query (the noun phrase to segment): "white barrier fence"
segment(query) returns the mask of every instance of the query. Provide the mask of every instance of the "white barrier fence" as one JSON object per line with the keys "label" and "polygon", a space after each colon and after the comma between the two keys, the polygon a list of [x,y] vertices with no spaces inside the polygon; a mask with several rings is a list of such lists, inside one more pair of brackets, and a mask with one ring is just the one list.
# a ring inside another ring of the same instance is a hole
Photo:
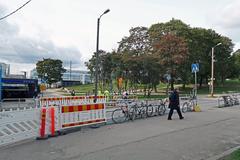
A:
{"label": "white barrier fence", "polygon": [[[68,105],[77,105],[86,104],[90,104],[94,103],[94,100],[95,96],[66,96],[64,97],[47,97],[41,98],[38,100],[41,107],[57,106]],[[97,99],[96,103],[105,103],[106,101],[106,97],[104,96],[97,96]]]}
{"label": "white barrier fence", "polygon": [[0,146],[16,142],[27,139],[36,137],[38,134],[39,122],[37,117],[39,117],[40,109],[35,108],[25,109],[21,110],[19,109],[15,110],[5,111],[0,112]]}
{"label": "white barrier fence", "polygon": [[9,144],[13,143],[27,139],[39,137],[40,138],[46,138],[49,136],[53,136],[57,133],[70,128],[89,125],[97,124],[106,122],[106,110],[105,106],[106,98],[102,96],[101,98],[99,95],[97,103],[93,103],[94,97],[70,97],[48,98],[43,98],[39,100],[39,105],[35,107],[27,109],[26,108],[22,109],[12,110],[7,111],[3,110],[0,114],[0,146]]}
{"label": "white barrier fence", "polygon": [[61,109],[60,118],[61,116],[61,129],[74,127],[79,126],[83,126],[93,124],[101,123],[106,122],[106,112],[105,105],[102,103],[98,103],[100,104],[92,104],[73,106],[62,106]]}

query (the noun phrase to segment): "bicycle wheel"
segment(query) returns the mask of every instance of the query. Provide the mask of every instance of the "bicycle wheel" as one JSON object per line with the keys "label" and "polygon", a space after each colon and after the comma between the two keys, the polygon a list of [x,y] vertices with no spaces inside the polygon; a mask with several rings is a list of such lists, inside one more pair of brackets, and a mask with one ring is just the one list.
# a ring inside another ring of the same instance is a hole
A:
{"label": "bicycle wheel", "polygon": [[147,118],[147,111],[146,107],[142,107],[140,110],[140,114],[141,118]]}
{"label": "bicycle wheel", "polygon": [[129,119],[133,121],[135,120],[137,112],[136,110],[136,106],[133,106],[129,108],[128,115]]}
{"label": "bicycle wheel", "polygon": [[126,121],[127,117],[127,113],[123,111],[123,110],[119,108],[119,109],[114,110],[112,113],[112,121],[115,123],[122,123]]}
{"label": "bicycle wheel", "polygon": [[184,102],[182,106],[182,112],[184,113],[188,111],[189,103],[188,102]]}
{"label": "bicycle wheel", "polygon": [[158,115],[164,115],[166,111],[166,108],[164,104],[160,104],[158,107]]}
{"label": "bicycle wheel", "polygon": [[154,110],[153,106],[150,104],[151,105],[147,105],[146,108],[146,113],[147,117],[149,117],[153,116]]}

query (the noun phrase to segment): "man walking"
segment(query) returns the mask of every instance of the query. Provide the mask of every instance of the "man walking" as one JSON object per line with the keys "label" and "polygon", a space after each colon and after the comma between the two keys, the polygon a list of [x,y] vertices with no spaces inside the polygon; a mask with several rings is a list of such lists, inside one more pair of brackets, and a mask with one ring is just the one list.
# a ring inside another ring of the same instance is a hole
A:
{"label": "man walking", "polygon": [[180,119],[183,119],[184,118],[181,113],[180,109],[179,100],[179,95],[177,89],[174,89],[172,93],[170,94],[169,101],[169,105],[170,111],[168,116],[168,120],[172,120],[171,118],[174,110],[176,110],[178,114]]}

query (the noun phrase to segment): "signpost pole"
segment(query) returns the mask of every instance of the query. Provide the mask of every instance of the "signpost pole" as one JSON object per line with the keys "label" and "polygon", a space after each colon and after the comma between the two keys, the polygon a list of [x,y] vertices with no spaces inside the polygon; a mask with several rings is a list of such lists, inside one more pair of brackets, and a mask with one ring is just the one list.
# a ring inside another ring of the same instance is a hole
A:
{"label": "signpost pole", "polygon": [[196,103],[197,105],[197,72],[195,70],[195,93]]}
{"label": "signpost pole", "polygon": [[195,79],[194,92],[194,97],[196,100],[196,105],[197,103],[197,73],[199,70],[199,65],[197,62],[196,64],[192,64],[192,73],[196,74],[195,75]]}
{"label": "signpost pole", "polygon": [[2,100],[2,66],[0,64],[0,103]]}

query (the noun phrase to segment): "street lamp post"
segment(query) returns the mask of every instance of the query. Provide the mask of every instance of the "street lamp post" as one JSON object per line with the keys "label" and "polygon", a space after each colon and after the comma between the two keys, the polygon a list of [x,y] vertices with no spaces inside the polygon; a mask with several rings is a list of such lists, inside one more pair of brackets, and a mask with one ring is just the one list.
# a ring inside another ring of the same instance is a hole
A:
{"label": "street lamp post", "polygon": [[98,68],[99,52],[99,34],[100,20],[103,15],[108,13],[110,11],[108,8],[105,12],[104,10],[104,13],[100,15],[100,16],[97,20],[97,35],[96,50],[96,57],[95,72],[95,96],[94,101],[96,104],[97,100],[97,96],[98,92],[97,94],[98,90],[97,92],[98,88]]}
{"label": "street lamp post", "polygon": [[211,97],[213,97],[214,87],[214,51],[215,47],[216,47],[222,44],[223,43],[219,43],[213,47],[212,48],[212,52],[211,59],[212,57],[211,64]]}

